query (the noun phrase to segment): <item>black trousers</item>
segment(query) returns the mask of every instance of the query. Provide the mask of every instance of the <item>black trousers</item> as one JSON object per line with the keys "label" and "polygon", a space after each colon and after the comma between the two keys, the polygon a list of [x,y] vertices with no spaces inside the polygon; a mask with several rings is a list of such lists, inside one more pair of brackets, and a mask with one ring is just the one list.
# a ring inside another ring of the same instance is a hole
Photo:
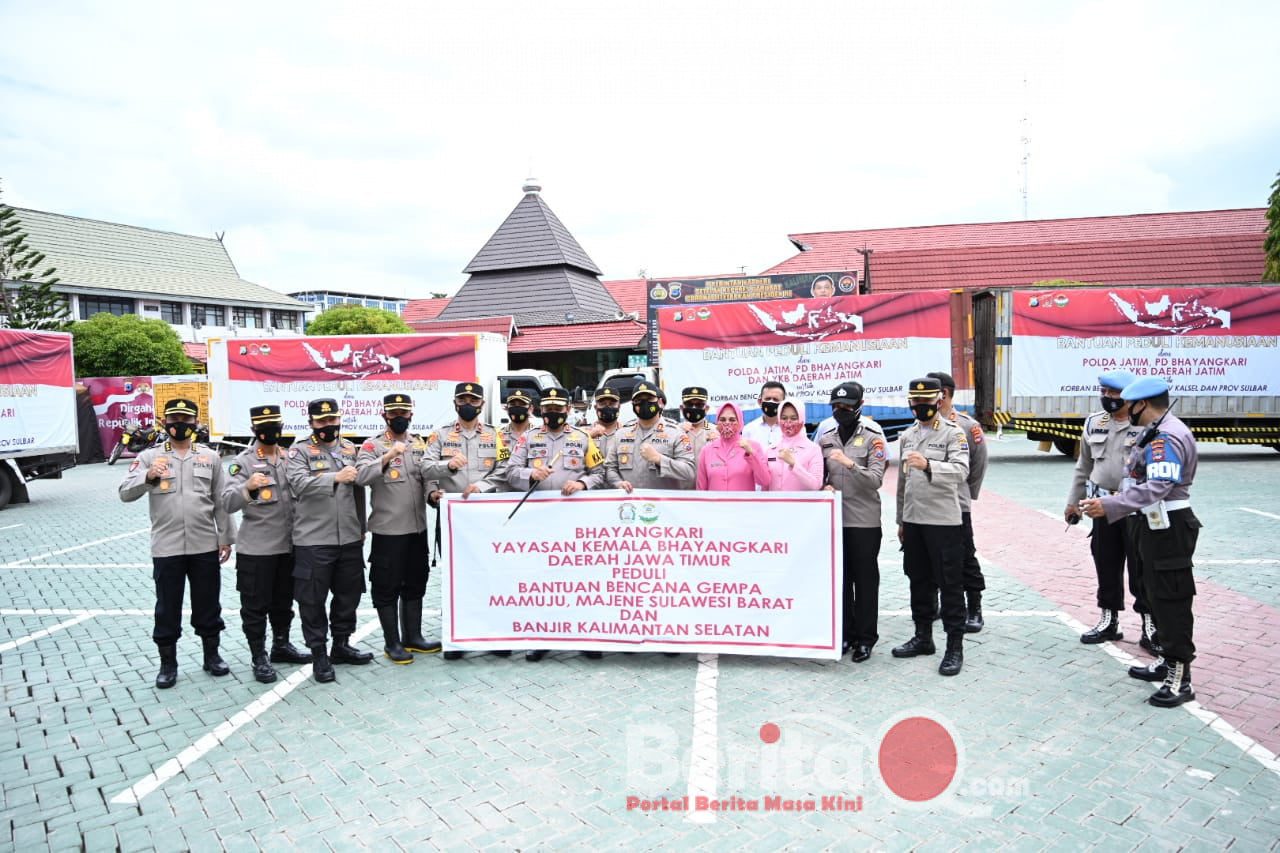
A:
{"label": "black trousers", "polygon": [[844,527],[842,536],[843,546],[843,642],[874,646],[878,639],[878,595],[880,580],[878,557],[882,539],[882,528]]}
{"label": "black trousers", "polygon": [[1139,517],[1134,521],[1144,574],[1144,587],[1159,633],[1166,660],[1189,663],[1196,657],[1193,636],[1194,620],[1192,606],[1196,590],[1193,571],[1193,556],[1201,524],[1190,508],[1169,512],[1170,528],[1157,531],[1150,530],[1144,518]]}
{"label": "black trousers", "polygon": [[196,634],[202,637],[218,637],[225,626],[221,616],[220,593],[220,567],[217,551],[199,554],[164,557],[153,557],[153,577],[156,593],[153,636],[154,643],[162,646],[176,644],[182,632],[182,611],[186,584],[190,583],[192,604],[191,624]]}
{"label": "black trousers", "polygon": [[264,640],[268,619],[274,636],[287,637],[293,617],[294,555],[290,552],[270,555],[250,555],[241,553],[237,555],[237,589],[240,594],[242,625],[246,639],[251,642]]}
{"label": "black trousers", "polygon": [[971,512],[962,512],[962,524],[964,539],[963,577],[963,587],[966,592],[981,592],[986,588],[984,575],[977,557],[972,523]]}
{"label": "black trousers", "polygon": [[1105,517],[1094,518],[1090,538],[1090,549],[1094,561],[1097,578],[1097,606],[1101,609],[1121,611],[1125,610],[1124,591],[1124,580],[1126,564],[1128,568],[1129,590],[1134,599],[1134,611],[1140,614],[1150,613],[1149,607],[1144,598],[1141,563],[1138,553],[1135,522],[1145,527],[1145,519],[1129,516],[1111,524]]}
{"label": "black trousers", "polygon": [[942,623],[947,634],[963,633],[966,614],[963,581],[964,534],[962,525],[947,526],[904,523],[903,528],[904,570],[909,580],[912,617],[916,623],[931,623],[937,593],[940,593]]}
{"label": "black trousers", "polygon": [[[325,645],[328,628],[335,638],[348,638],[356,629],[356,610],[365,588],[362,542],[339,546],[294,546],[294,593],[298,606],[304,641],[308,647]],[[324,600],[332,594],[327,619]]]}
{"label": "black trousers", "polygon": [[395,605],[398,599],[415,600],[424,598],[429,574],[429,537],[425,530],[418,533],[403,535],[391,535],[373,534],[370,557],[370,581],[373,605],[377,608]]}

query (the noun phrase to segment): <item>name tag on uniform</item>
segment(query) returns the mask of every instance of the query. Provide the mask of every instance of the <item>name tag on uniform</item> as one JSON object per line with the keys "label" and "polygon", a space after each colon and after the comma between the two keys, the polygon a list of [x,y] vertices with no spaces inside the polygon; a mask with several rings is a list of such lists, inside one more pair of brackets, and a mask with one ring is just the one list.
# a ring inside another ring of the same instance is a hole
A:
{"label": "name tag on uniform", "polygon": [[864,443],[864,437],[860,435],[854,438],[853,446],[862,446]]}

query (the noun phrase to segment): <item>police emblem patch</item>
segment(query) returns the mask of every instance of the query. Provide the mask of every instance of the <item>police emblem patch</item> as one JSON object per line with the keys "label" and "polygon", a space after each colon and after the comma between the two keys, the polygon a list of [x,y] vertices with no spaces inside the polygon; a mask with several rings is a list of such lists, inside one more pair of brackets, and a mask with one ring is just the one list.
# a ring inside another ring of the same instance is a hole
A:
{"label": "police emblem patch", "polygon": [[263,501],[269,501],[273,496],[273,492],[269,488],[265,488],[259,491],[259,499]]}
{"label": "police emblem patch", "polygon": [[228,473],[233,476],[237,474],[242,470],[242,466],[239,464],[234,462],[229,465],[228,469]]}
{"label": "police emblem patch", "polygon": [[984,439],[983,433],[981,427],[976,424],[970,429],[970,433],[973,439],[974,443],[979,444],[983,443]]}

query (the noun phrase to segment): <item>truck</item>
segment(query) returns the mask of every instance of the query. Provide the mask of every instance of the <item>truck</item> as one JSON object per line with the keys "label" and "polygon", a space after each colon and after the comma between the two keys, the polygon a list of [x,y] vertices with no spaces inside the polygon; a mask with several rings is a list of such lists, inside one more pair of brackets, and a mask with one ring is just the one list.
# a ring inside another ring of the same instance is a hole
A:
{"label": "truck", "polygon": [[506,344],[501,336],[489,333],[448,333],[432,334],[326,336],[214,339],[208,341],[209,412],[208,424],[212,441],[234,446],[247,444],[251,436],[248,417],[249,407],[274,403],[282,408],[285,435],[301,436],[309,433],[307,403],[319,397],[335,397],[343,414],[343,435],[357,441],[385,430],[381,405],[386,394],[404,392],[414,400],[412,432],[427,433],[455,417],[452,399],[456,383],[472,382],[484,389],[485,405],[482,416],[488,423],[505,423],[501,402],[510,389],[518,387],[535,395],[559,382],[547,371],[508,371]]}
{"label": "truck", "polygon": [[79,447],[72,336],[64,333],[9,329],[0,329],[0,510],[12,503],[26,503],[30,500],[26,483],[39,478],[60,479],[63,470],[74,466]]}

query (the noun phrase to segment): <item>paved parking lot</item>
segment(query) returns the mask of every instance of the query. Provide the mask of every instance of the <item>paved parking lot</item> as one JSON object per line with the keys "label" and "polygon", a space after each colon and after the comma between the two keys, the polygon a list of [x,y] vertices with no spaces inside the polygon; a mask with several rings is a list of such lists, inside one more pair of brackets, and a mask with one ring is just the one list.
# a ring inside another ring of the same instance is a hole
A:
{"label": "paved parking lot", "polygon": [[[17,849],[145,850],[623,846],[630,847],[953,849],[966,844],[1023,849],[1051,847],[1275,849],[1280,833],[1280,557],[1280,455],[1269,449],[1206,444],[1193,497],[1201,520],[1195,683],[1200,702],[1163,711],[1144,703],[1152,688],[1125,676],[1131,659],[1143,659],[1135,614],[1124,613],[1125,641],[1086,648],[1076,637],[1096,616],[1085,525],[1067,530],[1060,519],[1071,463],[1011,434],[992,444],[993,462],[974,521],[988,579],[987,630],[968,639],[964,672],[950,680],[936,675],[937,657],[898,662],[887,652],[912,632],[897,542],[887,535],[882,555],[881,642],[866,665],[741,657],[552,654],[538,664],[475,654],[455,663],[422,656],[411,666],[342,667],[335,685],[319,685],[288,666],[272,687],[253,682],[238,616],[232,563],[223,570],[224,650],[233,676],[213,680],[199,669],[199,644],[189,629],[179,646],[180,676],[175,690],[156,691],[145,503],[121,504],[114,493],[124,467],[88,466],[32,488],[33,503],[0,512],[0,673],[8,714],[0,724],[0,845]],[[364,646],[380,651],[381,637],[371,610],[360,619]],[[722,808],[684,811],[685,796]],[[427,606],[438,607],[439,587],[433,576]]]}

